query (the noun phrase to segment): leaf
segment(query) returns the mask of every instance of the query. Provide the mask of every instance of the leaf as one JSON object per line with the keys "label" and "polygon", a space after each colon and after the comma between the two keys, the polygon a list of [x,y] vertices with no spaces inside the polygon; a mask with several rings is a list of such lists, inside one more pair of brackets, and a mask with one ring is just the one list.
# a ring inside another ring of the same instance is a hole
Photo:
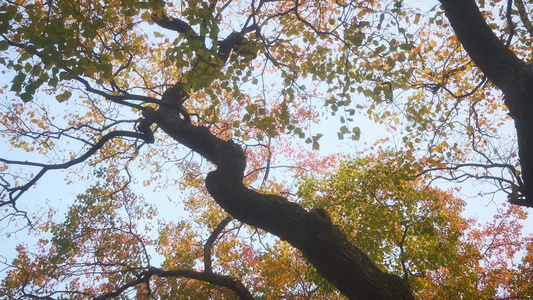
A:
{"label": "leaf", "polygon": [[23,72],[18,72],[18,74],[14,77],[12,82],[11,91],[16,92],[20,92],[22,89],[22,85],[24,82],[26,78],[26,74],[22,73]]}
{"label": "leaf", "polygon": [[24,101],[24,102],[28,102],[32,100],[33,100],[33,95],[29,93],[24,93],[20,94],[20,99]]}
{"label": "leaf", "polygon": [[351,37],[350,40],[355,46],[360,46],[362,45],[364,40],[366,36],[365,33],[359,31],[349,36]]}
{"label": "leaf", "polygon": [[352,133],[353,133],[352,137],[353,139],[358,140],[360,139],[361,131],[359,127],[356,127],[352,128]]}
{"label": "leaf", "polygon": [[350,131],[347,126],[343,126],[341,127],[340,128],[340,132],[344,134],[349,133]]}
{"label": "leaf", "polygon": [[[520,162],[515,140],[499,129],[508,127],[509,119],[501,91],[485,81],[481,68],[476,68],[446,19],[447,4],[424,9],[405,1],[320,1],[295,3],[274,2],[252,7],[243,1],[71,1],[19,1],[4,1],[0,7],[0,57],[4,81],[12,84],[0,87],[3,100],[0,109],[3,142],[23,154],[3,155],[0,165],[3,191],[0,195],[8,228],[26,224],[25,215],[38,217],[28,236],[20,236],[27,244],[6,251],[4,275],[0,279],[0,295],[10,298],[68,298],[78,294],[85,298],[148,298],[151,291],[155,297],[202,299],[235,299],[233,291],[197,280],[198,271],[241,284],[255,296],[266,299],[300,299],[312,294],[318,299],[364,298],[364,293],[341,295],[339,281],[350,291],[366,280],[360,289],[382,287],[385,293],[408,299],[492,299],[530,293],[533,243],[518,234],[526,214],[514,208],[500,211],[488,226],[475,224],[462,216],[463,203],[453,191],[438,188],[445,178],[464,180],[469,189],[477,188],[468,177],[489,178],[512,196],[493,194],[489,201],[521,201]],[[331,246],[343,254],[351,242],[369,257],[349,259],[338,268],[314,269],[310,261],[335,263],[334,255],[321,255],[307,261],[301,254],[315,255],[322,243],[300,243],[291,226],[282,226],[285,219],[297,224],[297,231],[324,237],[342,229],[347,234]],[[362,130],[352,124],[380,123],[364,143],[343,140],[332,157],[320,151],[321,132],[339,126],[338,139],[360,140]],[[485,2],[480,17],[496,36],[507,37],[509,29],[500,1]],[[363,272],[358,281],[337,276],[343,266],[363,261],[372,274],[408,274],[409,286],[402,297],[400,279],[391,275],[379,280]],[[526,66],[531,59],[531,31],[525,21],[518,24],[510,49]],[[79,197],[61,204],[61,214],[47,213],[61,198],[61,183],[40,182],[44,171],[67,168],[59,173]],[[183,277],[151,280],[149,286],[135,279],[152,277],[151,256],[163,272],[178,270]],[[24,205],[28,187],[45,199],[47,186],[52,187],[53,197],[36,205]],[[510,18],[517,21],[528,10],[515,3]],[[175,96],[164,91],[181,85],[183,89]],[[503,172],[499,166],[514,166],[514,173]],[[271,233],[301,246],[299,250]],[[492,161],[495,166],[468,167]],[[229,58],[220,57],[221,50],[228,51]],[[16,227],[17,236],[29,233]],[[229,221],[228,212],[241,221]],[[52,94],[59,103],[48,103]],[[515,254],[525,256],[521,265]],[[171,196],[171,204],[160,200]],[[184,123],[185,112],[192,118]]]}
{"label": "leaf", "polygon": [[63,93],[56,96],[56,100],[59,102],[63,102],[67,100],[72,96],[72,92],[68,91],[64,91]]}
{"label": "leaf", "polygon": [[0,51],[3,51],[8,49],[9,47],[9,43],[7,41],[3,40],[1,41],[0,42]]}

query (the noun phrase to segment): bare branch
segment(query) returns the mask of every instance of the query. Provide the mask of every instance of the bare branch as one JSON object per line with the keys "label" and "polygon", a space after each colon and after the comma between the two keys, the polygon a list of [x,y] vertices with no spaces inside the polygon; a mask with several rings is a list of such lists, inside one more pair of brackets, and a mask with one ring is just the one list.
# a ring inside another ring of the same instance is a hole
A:
{"label": "bare branch", "polygon": [[222,220],[211,234],[207,240],[204,246],[204,266],[205,272],[212,273],[212,259],[211,255],[213,246],[215,241],[221,233],[222,231],[233,218],[229,216]]}
{"label": "bare branch", "polygon": [[[474,167],[486,169],[499,168],[505,168],[509,169],[514,176],[516,176],[518,183],[521,184],[522,182],[520,178],[515,174],[517,174],[516,169],[513,165],[499,163],[487,164],[467,163],[462,164],[458,164],[454,166],[447,167],[431,168],[423,171],[417,175],[417,177],[428,173],[436,171],[451,170],[457,170],[461,168],[470,167]],[[515,183],[511,181],[507,180],[503,178],[498,178],[507,183],[515,185]],[[474,175],[471,176],[475,177]]]}
{"label": "bare branch", "polygon": [[0,202],[0,207],[9,204],[14,204],[17,199],[41,178],[44,174],[50,170],[66,169],[70,167],[85,161],[86,160],[97,151],[103,147],[105,143],[114,138],[121,137],[130,137],[144,140],[146,138],[144,134],[136,132],[124,131],[112,131],[104,136],[86,152],[82,156],[62,164],[51,165],[25,161],[16,161],[0,158],[0,162],[11,164],[33,166],[42,168],[29,182],[21,186],[6,189],[9,193],[10,201]]}
{"label": "bare branch", "polygon": [[249,300],[254,299],[249,290],[240,282],[228,276],[220,275],[209,272],[201,272],[190,270],[164,270],[159,268],[151,267],[147,271],[143,272],[137,276],[137,279],[122,286],[114,292],[107,293],[95,298],[97,300],[109,299],[118,296],[129,288],[130,288],[143,283],[148,284],[152,276],[157,276],[161,278],[183,277],[186,278],[204,281],[218,286],[227,288],[235,292],[240,299]]}
{"label": "bare branch", "polygon": [[515,5],[519,13],[520,18],[525,27],[529,34],[533,37],[533,25],[529,19],[528,16],[529,14],[527,13],[523,3],[522,0],[515,0]]}
{"label": "bare branch", "polygon": [[[508,195],[508,199],[511,204],[526,206],[529,205],[523,201],[525,197],[526,188],[522,179],[513,165],[500,163],[483,164],[471,163],[465,163],[463,164],[458,164],[454,166],[433,168],[425,170],[417,175],[418,176],[437,171],[454,171],[464,168],[482,168],[487,170],[487,174],[480,175],[468,173],[464,171],[464,173],[460,175],[452,174],[448,177],[444,176],[437,176],[431,179],[430,183],[428,185],[436,179],[443,179],[448,181],[463,182],[469,179],[487,179],[496,182],[499,186],[498,190],[505,191]],[[509,179],[504,178],[503,174],[500,176],[492,176],[488,171],[495,168],[507,169],[516,182]]]}
{"label": "bare branch", "polygon": [[177,32],[184,35],[188,39],[202,42],[202,44],[205,43],[204,38],[198,35],[191,26],[187,23],[177,18],[170,18],[165,15],[160,16],[160,17],[156,15],[152,15],[152,21],[161,27],[169,30]]}
{"label": "bare branch", "polygon": [[506,45],[508,47],[511,45],[512,39],[515,33],[515,26],[512,20],[512,16],[511,14],[512,10],[512,6],[513,0],[508,0],[507,5],[506,15],[506,19],[508,24],[509,30],[509,36],[507,40]]}
{"label": "bare branch", "polygon": [[84,85],[87,91],[101,96],[113,102],[141,110],[143,109],[143,106],[127,102],[126,100],[137,100],[149,103],[161,104],[160,101],[154,98],[146,96],[130,94],[126,92],[123,93],[123,95],[112,95],[104,92],[100,90],[94,88],[90,85],[88,81],[78,76],[75,79]]}

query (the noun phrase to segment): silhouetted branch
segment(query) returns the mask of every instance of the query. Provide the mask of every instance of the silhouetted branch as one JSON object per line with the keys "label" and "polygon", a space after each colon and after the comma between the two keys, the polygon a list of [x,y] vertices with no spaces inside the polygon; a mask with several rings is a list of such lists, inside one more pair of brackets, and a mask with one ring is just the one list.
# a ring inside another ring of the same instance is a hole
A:
{"label": "silhouetted branch", "polygon": [[135,280],[123,285],[115,291],[96,297],[95,300],[101,300],[108,299],[119,296],[122,293],[128,289],[142,283],[148,284],[152,276],[157,276],[161,278],[183,277],[184,278],[193,279],[207,282],[218,286],[227,288],[235,292],[240,299],[246,300],[250,300],[254,299],[249,290],[240,282],[231,277],[217,274],[210,272],[201,272],[190,270],[164,270],[159,268],[151,267],[146,271],[139,274]]}
{"label": "silhouetted branch", "polygon": [[533,37],[533,25],[529,19],[528,17],[529,13],[526,10],[522,1],[523,0],[515,0],[515,5],[517,9],[521,20],[528,33]]}
{"label": "silhouetted branch", "polygon": [[94,88],[90,85],[88,81],[78,76],[74,79],[81,83],[85,86],[86,91],[96,94],[116,103],[134,108],[141,110],[144,108],[141,105],[128,102],[125,100],[136,100],[145,102],[150,103],[161,104],[160,101],[154,98],[146,96],[130,94],[126,92],[123,93],[123,95],[113,95]]}
{"label": "silhouetted branch", "polygon": [[221,233],[222,231],[233,218],[229,216],[228,216],[221,221],[211,234],[207,240],[204,246],[204,266],[205,272],[207,272],[211,273],[212,271],[212,259],[211,255],[213,246],[215,241]]}
{"label": "silhouetted branch", "polygon": [[432,178],[428,185],[437,179],[443,179],[448,181],[463,182],[469,179],[488,179],[493,181],[499,183],[499,189],[506,192],[508,195],[509,203],[517,205],[528,206],[530,205],[523,201],[526,197],[525,193],[526,189],[522,179],[513,165],[500,163],[483,164],[471,163],[465,163],[463,164],[459,164],[452,166],[432,168],[423,171],[416,176],[420,176],[431,172],[446,171],[456,171],[465,168],[481,168],[487,170],[498,168],[503,169],[507,169],[516,182],[505,178],[502,176],[494,176],[489,173],[484,175],[472,174],[465,172],[461,175],[451,174],[450,177],[440,176],[436,176]]}
{"label": "silhouetted branch", "polygon": [[14,204],[17,199],[42,177],[47,172],[51,170],[65,169],[85,161],[105,145],[105,143],[114,138],[121,137],[130,137],[140,139],[145,139],[145,135],[137,132],[123,131],[112,131],[104,136],[86,152],[78,158],[69,161],[65,163],[53,165],[33,162],[9,160],[0,157],[0,162],[3,162],[7,164],[26,165],[27,166],[40,167],[41,169],[29,182],[23,185],[10,188],[6,185],[5,188],[9,195],[9,201],[4,201],[0,202],[0,207],[9,204]]}

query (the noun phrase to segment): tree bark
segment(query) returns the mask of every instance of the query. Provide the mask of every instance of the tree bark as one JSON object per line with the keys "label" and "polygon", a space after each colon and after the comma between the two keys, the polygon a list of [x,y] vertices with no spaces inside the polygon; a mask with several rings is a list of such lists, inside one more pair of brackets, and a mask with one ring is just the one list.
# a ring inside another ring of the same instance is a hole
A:
{"label": "tree bark", "polygon": [[244,186],[243,181],[246,162],[246,157],[242,148],[230,140],[224,141],[211,134],[208,129],[195,126],[178,118],[177,112],[167,108],[154,112],[156,122],[161,129],[171,137],[206,158],[217,166],[216,171],[210,172],[206,178],[206,188],[218,204],[236,219],[269,232],[288,242],[301,251],[323,277],[337,287],[339,291],[351,299],[414,299],[406,282],[397,276],[382,272],[360,249],[350,243],[341,229],[330,222],[327,212],[320,210],[307,211],[299,205],[279,196],[259,193]]}
{"label": "tree bark", "polygon": [[514,199],[515,204],[533,207],[533,69],[515,55],[501,40],[497,38],[483,18],[474,0],[440,0],[443,6],[446,15],[459,40],[472,59],[482,71],[505,95],[505,103],[509,110],[511,116],[514,120],[518,138],[519,154],[523,183],[520,191],[521,199]]}

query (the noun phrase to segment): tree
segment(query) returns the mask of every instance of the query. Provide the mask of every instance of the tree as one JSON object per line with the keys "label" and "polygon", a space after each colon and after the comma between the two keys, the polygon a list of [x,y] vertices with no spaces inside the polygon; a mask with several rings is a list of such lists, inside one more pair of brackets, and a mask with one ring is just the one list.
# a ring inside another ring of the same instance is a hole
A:
{"label": "tree", "polygon": [[[507,10],[508,25],[484,20],[500,3],[494,0],[482,14],[473,1],[440,1],[458,37],[451,36],[439,5],[427,12],[406,6],[400,1],[323,2],[265,1],[236,2],[200,1],[175,2],[149,1],[6,1],[0,8],[1,62],[12,81],[9,88],[19,99],[6,104],[2,116],[3,133],[13,147],[42,156],[35,162],[3,158],[1,206],[7,208],[5,218],[24,217],[32,229],[47,232],[53,236],[38,243],[45,255],[31,256],[22,245],[1,291],[11,297],[60,297],[71,294],[87,297],[109,298],[135,292],[137,297],[163,296],[174,293],[198,293],[207,297],[217,292],[245,299],[269,295],[276,286],[274,282],[259,284],[252,294],[246,284],[247,268],[268,273],[260,261],[276,266],[273,258],[250,255],[254,246],[236,243],[234,230],[224,230],[232,220],[223,211],[242,223],[269,232],[301,252],[312,268],[296,263],[295,272],[316,272],[349,299],[413,299],[406,273],[403,279],[376,265],[331,219],[330,213],[321,208],[304,209],[290,194],[291,190],[271,180],[278,143],[288,144],[287,137],[296,136],[318,149],[321,136],[308,123],[318,119],[317,104],[340,118],[339,138],[358,139],[361,133],[352,117],[361,108],[373,119],[388,123],[393,131],[403,125],[402,150],[394,154],[401,165],[409,165],[410,178],[448,174],[454,179],[469,177],[495,180],[515,204],[531,206],[530,186],[527,105],[531,76],[527,67],[531,33],[527,12],[530,8],[519,0]],[[35,221],[20,207],[24,194],[52,170],[70,169],[69,180],[82,180],[75,176],[84,167],[91,169],[87,178],[95,183],[71,205],[64,221]],[[200,245],[193,242],[195,229],[186,223],[169,223],[160,227],[158,240],[139,233],[142,223],[152,219],[154,207],[135,194],[130,186],[141,181],[157,190],[173,184],[194,188],[187,207],[202,216],[196,221],[212,232]],[[498,95],[487,78],[505,94],[507,106],[517,125],[521,169],[512,148],[507,152],[491,144],[498,129],[505,121]],[[336,296],[331,287],[316,276],[316,282],[302,281],[308,297],[320,289]],[[227,247],[250,259],[244,265],[232,264],[228,251],[213,258],[213,251]],[[297,256],[293,249],[279,242],[273,251],[282,260]],[[161,267],[153,266],[148,249],[153,245],[166,259]],[[513,45],[508,37],[506,46],[490,30],[521,34]],[[182,179],[163,173],[172,161],[184,174]],[[135,174],[132,164],[151,171],[150,178]],[[211,163],[208,167],[189,157],[188,149]],[[366,95],[370,102],[355,104],[354,94]],[[518,15],[526,30],[520,32],[512,21]],[[212,266],[214,262],[236,271],[229,274]],[[41,100],[44,95],[55,95],[57,104]],[[461,50],[458,38],[481,72]],[[495,176],[491,172],[495,169],[511,172]],[[442,29],[430,36],[432,25]],[[506,72],[492,71],[505,65]],[[457,145],[450,145],[451,138],[457,138]],[[84,273],[86,280],[74,278]]]}
{"label": "tree", "polygon": [[[448,299],[452,298],[475,299],[491,299],[508,295],[517,297],[529,295],[524,288],[513,287],[513,281],[519,270],[509,265],[509,259],[526,246],[527,240],[521,234],[522,225],[518,221],[527,217],[517,205],[499,209],[492,222],[482,225],[472,219],[465,219],[461,215],[465,202],[453,196],[451,192],[427,187],[427,182],[412,177],[411,166],[399,163],[394,153],[384,152],[377,156],[371,155],[362,159],[345,161],[335,173],[326,175],[326,179],[316,177],[301,185],[300,195],[304,206],[325,208],[331,215],[332,220],[348,233],[348,239],[359,246],[380,268],[402,277],[408,281],[416,299]],[[526,283],[529,279],[521,278],[519,282]]]}
{"label": "tree", "polygon": [[476,1],[441,1],[447,16],[458,38],[472,59],[490,81],[500,89],[505,94],[505,103],[511,116],[514,120],[518,136],[519,153],[523,182],[519,187],[520,197],[512,200],[517,204],[531,207],[533,186],[533,170],[530,166],[531,156],[531,138],[529,134],[530,122],[529,113],[531,109],[528,99],[532,97],[533,72],[531,68],[529,59],[522,59],[509,48],[517,29],[513,19],[513,14],[518,15],[523,25],[524,34],[531,36],[533,31],[528,16],[527,7],[520,1],[508,1],[505,15],[508,35],[505,44],[495,36],[490,27],[485,21],[475,2]]}

